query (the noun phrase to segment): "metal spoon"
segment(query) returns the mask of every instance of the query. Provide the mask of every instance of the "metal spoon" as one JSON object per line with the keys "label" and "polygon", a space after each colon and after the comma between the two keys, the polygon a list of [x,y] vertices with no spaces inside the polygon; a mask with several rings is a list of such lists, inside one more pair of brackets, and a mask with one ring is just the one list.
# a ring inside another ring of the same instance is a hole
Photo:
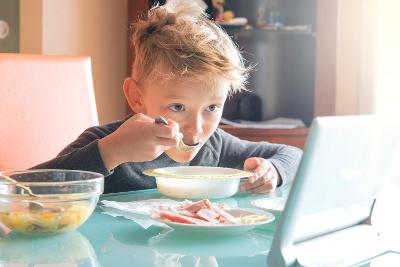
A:
{"label": "metal spoon", "polygon": [[[37,211],[35,212],[46,210],[54,211],[58,212],[63,210],[62,209],[61,207],[52,207],[44,206],[43,203],[34,201],[28,201],[29,205],[29,209],[32,211]],[[44,196],[33,193],[31,189],[29,187],[22,184],[8,176],[1,175],[0,177],[12,183],[16,186],[26,191],[30,197],[31,196],[37,198],[43,197]]]}
{"label": "metal spoon", "polygon": [[1,174],[1,178],[5,179],[6,180],[7,180],[12,183],[16,186],[24,190],[28,193],[28,195],[35,197],[41,197],[41,196],[34,193],[32,191],[29,187],[19,183],[19,182],[15,180],[10,177],[2,175]]}
{"label": "metal spoon", "polygon": [[[199,144],[193,145],[186,145],[183,141],[183,135],[184,134],[180,133],[180,138],[179,143],[177,147],[178,150],[182,151],[187,152],[191,151],[195,149],[199,146]],[[168,125],[168,121],[163,117],[161,116],[159,116],[155,118],[155,123],[158,124]]]}

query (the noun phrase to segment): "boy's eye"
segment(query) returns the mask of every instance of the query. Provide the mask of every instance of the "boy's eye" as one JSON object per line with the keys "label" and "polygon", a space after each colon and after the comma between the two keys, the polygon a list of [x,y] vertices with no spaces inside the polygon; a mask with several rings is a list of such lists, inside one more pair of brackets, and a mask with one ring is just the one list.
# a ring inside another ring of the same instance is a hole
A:
{"label": "boy's eye", "polygon": [[220,106],[219,108],[219,105],[214,105],[216,104],[212,105],[211,105],[207,107],[207,111],[211,112],[215,112],[219,110]]}
{"label": "boy's eye", "polygon": [[174,104],[170,106],[169,105],[169,109],[174,112],[180,112],[184,110],[184,106],[181,104]]}

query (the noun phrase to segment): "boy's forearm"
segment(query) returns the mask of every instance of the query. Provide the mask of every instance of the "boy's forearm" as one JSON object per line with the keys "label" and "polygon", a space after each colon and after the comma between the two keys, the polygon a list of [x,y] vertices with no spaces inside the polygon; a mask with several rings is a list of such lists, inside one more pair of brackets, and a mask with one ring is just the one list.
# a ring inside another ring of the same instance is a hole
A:
{"label": "boy's forearm", "polygon": [[112,135],[110,135],[103,138],[98,141],[98,146],[100,154],[101,157],[106,168],[110,171],[117,167],[118,166],[124,162],[122,160],[118,158],[117,146],[113,140]]}

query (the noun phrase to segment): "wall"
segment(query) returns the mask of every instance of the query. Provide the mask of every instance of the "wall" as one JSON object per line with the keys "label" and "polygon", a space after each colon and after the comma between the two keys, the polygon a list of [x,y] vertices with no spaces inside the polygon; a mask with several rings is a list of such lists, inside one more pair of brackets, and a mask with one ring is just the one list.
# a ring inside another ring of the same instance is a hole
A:
{"label": "wall", "polygon": [[400,2],[393,0],[373,0],[369,1],[357,0],[340,0],[338,6],[336,70],[336,97],[335,115],[383,113],[395,115],[400,115],[400,80],[398,79],[400,66],[400,34],[398,27],[400,20],[397,12],[400,8]]}
{"label": "wall", "polygon": [[362,36],[362,29],[363,25],[362,21],[363,11],[362,13],[363,0],[342,0],[338,2],[338,9],[337,38],[336,43],[337,47],[336,70],[336,115],[359,114],[359,100],[361,76],[361,54],[363,43],[361,42]]}
{"label": "wall", "polygon": [[86,55],[91,57],[93,77],[98,115],[100,124],[123,118],[126,113],[126,106],[122,90],[122,84],[126,74],[128,33],[127,22],[127,0],[84,0],[20,0],[20,53],[36,53],[54,55]]}
{"label": "wall", "polygon": [[330,98],[335,100],[330,104],[332,107],[331,114],[338,115],[369,114],[373,112],[374,88],[374,67],[376,59],[377,18],[376,11],[377,6],[375,1],[352,0],[337,0],[335,8],[337,14],[336,23],[331,29],[335,29],[335,38],[332,38],[331,43],[335,46],[332,61],[333,63],[329,73],[333,78],[330,84],[334,86],[334,93]]}
{"label": "wall", "polygon": [[42,33],[43,29],[42,24],[42,4],[42,0],[20,0],[20,53],[33,53],[42,54]]}
{"label": "wall", "polygon": [[[376,57],[373,66],[373,74],[374,80],[372,93],[374,97],[371,102],[371,106],[374,113],[380,114],[386,116],[390,116],[391,120],[398,122],[400,117],[400,80],[399,76],[400,64],[400,30],[399,32],[400,18],[398,12],[400,9],[400,2],[397,0],[373,0],[376,6],[375,12],[376,20],[376,40],[375,51]],[[400,167],[398,163],[400,162],[400,144],[397,147],[397,155],[392,162],[392,166],[389,170],[390,181],[392,185],[397,185],[400,189]],[[397,225],[400,220],[400,216],[397,216]]]}
{"label": "wall", "polygon": [[374,108],[377,113],[389,114],[393,115],[398,119],[400,115],[400,46],[400,33],[399,29],[400,21],[399,13],[400,7],[400,2],[396,0],[374,0],[377,4],[376,15],[377,13],[377,26],[379,30],[377,34],[376,55],[376,63],[374,66],[375,82],[374,93],[376,97],[374,99]]}

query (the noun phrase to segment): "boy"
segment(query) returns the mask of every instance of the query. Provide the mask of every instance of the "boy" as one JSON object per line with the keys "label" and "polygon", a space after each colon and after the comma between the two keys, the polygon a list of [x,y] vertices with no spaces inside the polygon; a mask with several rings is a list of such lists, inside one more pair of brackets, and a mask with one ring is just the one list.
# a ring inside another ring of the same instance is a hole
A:
{"label": "boy", "polygon": [[[123,89],[129,105],[135,115],[107,125],[89,128],[55,158],[34,168],[56,168],[89,170],[105,174],[105,193],[155,188],[155,180],[142,174],[142,170],[170,166],[215,166],[239,168],[254,172],[254,176],[241,185],[241,190],[253,193],[269,193],[279,185],[290,182],[293,178],[301,156],[301,150],[292,147],[263,142],[257,143],[240,140],[217,128],[221,117],[224,103],[229,94],[243,89],[248,70],[244,67],[241,55],[227,34],[206,17],[200,7],[192,1],[168,1],[166,5],[153,7],[149,12],[147,19],[138,21],[133,28],[132,42],[134,49],[134,60],[131,77],[125,80]],[[176,149],[182,132],[184,144],[199,146],[192,151],[185,152]],[[156,124],[154,118],[160,115],[168,119],[168,125]]]}

